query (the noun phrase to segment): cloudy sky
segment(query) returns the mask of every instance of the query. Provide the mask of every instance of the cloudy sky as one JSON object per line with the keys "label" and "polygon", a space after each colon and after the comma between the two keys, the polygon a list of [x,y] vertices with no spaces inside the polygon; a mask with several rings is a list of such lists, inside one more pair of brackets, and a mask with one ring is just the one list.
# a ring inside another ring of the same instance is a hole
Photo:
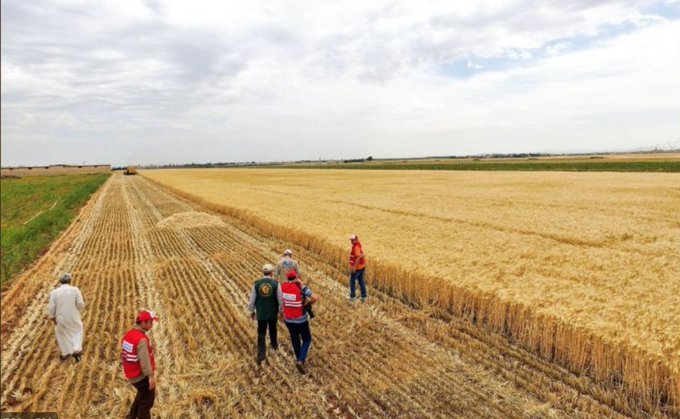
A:
{"label": "cloudy sky", "polygon": [[295,160],[299,159],[457,155],[485,153],[633,150],[680,140],[680,0],[558,1],[493,0],[395,1],[268,1],[2,0],[1,53],[2,111],[2,166],[83,163],[131,164]]}

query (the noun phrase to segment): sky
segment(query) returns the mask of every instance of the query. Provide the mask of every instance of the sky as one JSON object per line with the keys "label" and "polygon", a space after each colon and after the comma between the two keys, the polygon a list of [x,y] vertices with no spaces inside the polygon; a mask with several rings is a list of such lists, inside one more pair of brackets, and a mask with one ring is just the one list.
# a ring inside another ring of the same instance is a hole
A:
{"label": "sky", "polygon": [[642,150],[680,140],[680,0],[558,1],[493,0],[395,1],[317,1],[1,0],[1,166],[64,164],[178,164],[189,163],[409,157],[538,152],[550,153]]}

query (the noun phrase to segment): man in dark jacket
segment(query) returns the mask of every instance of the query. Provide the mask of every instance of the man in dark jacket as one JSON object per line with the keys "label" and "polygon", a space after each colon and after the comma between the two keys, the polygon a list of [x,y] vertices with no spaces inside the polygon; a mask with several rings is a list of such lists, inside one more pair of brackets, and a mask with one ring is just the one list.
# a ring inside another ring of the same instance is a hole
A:
{"label": "man in dark jacket", "polygon": [[256,281],[251,292],[250,300],[248,309],[254,321],[256,318],[258,322],[258,351],[257,360],[258,366],[266,357],[266,347],[265,342],[267,329],[269,329],[270,343],[271,350],[275,351],[278,349],[277,334],[277,316],[282,313],[283,307],[281,289],[278,282],[272,278],[274,267],[270,264],[264,264],[263,269],[264,277]]}

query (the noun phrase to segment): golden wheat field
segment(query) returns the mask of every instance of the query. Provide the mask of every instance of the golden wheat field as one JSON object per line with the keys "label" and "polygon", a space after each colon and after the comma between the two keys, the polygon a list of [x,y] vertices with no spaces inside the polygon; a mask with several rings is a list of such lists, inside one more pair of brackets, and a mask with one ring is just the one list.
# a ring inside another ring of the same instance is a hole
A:
{"label": "golden wheat field", "polygon": [[370,285],[405,300],[440,308],[509,338],[531,352],[612,388],[619,388],[648,411],[663,406],[677,413],[680,402],[680,174],[651,173],[480,172],[296,170],[276,169],[146,170],[143,175],[180,193],[259,228],[261,232],[292,241],[340,267],[345,263],[349,233],[358,233],[369,259],[368,278]]}
{"label": "golden wheat field", "polygon": [[[58,412],[61,418],[124,417],[135,393],[122,376],[119,341],[140,308],[156,309],[161,319],[150,334],[159,370],[154,418],[267,417],[328,417],[575,418],[674,417],[680,414],[672,399],[645,400],[622,381],[611,382],[562,367],[561,348],[589,342],[575,328],[570,342],[554,342],[552,355],[542,354],[545,333],[563,336],[555,316],[531,317],[519,304],[505,306],[507,331],[500,333],[489,327],[501,317],[495,313],[501,304],[489,285],[465,283],[465,271],[476,265],[475,275],[507,269],[506,288],[520,275],[495,255],[500,265],[489,270],[480,264],[490,244],[474,243],[473,225],[482,232],[492,224],[446,222],[460,226],[460,233],[436,242],[441,247],[452,241],[461,244],[454,261],[438,266],[436,281],[431,279],[422,237],[404,223],[397,235],[406,247],[397,262],[382,256],[391,225],[357,217],[385,212],[385,223],[399,218],[421,218],[429,211],[423,200],[416,217],[408,211],[416,200],[403,194],[405,205],[389,211],[371,209],[374,204],[368,199],[371,182],[383,181],[383,189],[413,184],[413,177],[389,180],[376,173],[362,180],[364,203],[350,201],[327,222],[338,232],[318,240],[303,227],[320,222],[309,213],[322,215],[345,197],[333,193],[326,178],[323,186],[314,186],[306,172],[242,171],[181,173],[195,178],[192,193],[208,189],[200,180],[206,174],[220,176],[220,186],[231,199],[219,205],[185,197],[142,176],[113,175],[92,198],[78,216],[41,259],[14,279],[2,293],[1,412]],[[275,263],[285,248],[292,248],[303,270],[305,281],[321,298],[311,325],[313,340],[307,376],[298,374],[286,328],[279,323],[280,352],[270,355],[262,367],[256,366],[256,325],[245,311],[250,290],[264,263]],[[85,300],[83,362],[60,361],[52,324],[45,316],[45,305],[59,273],[70,271]],[[369,276],[370,295],[368,304],[349,305],[347,301],[346,237],[351,227],[361,234],[371,265]],[[637,315],[669,335],[676,326],[659,324],[651,315],[672,317],[673,286],[667,286],[647,315],[637,308]],[[607,211],[652,222],[663,208],[646,205],[622,210],[614,201]],[[285,210],[284,228],[255,217],[256,213],[275,221],[274,212]],[[318,201],[305,201],[295,185],[310,185]],[[490,192],[484,200],[467,200],[467,206],[504,199]],[[591,284],[589,293],[605,293],[594,279],[582,278],[582,284]],[[345,218],[344,209],[353,213],[353,226],[335,226]],[[661,238],[643,251],[665,252]],[[253,211],[229,211],[227,204],[253,206]],[[494,223],[507,223],[510,215],[502,213],[499,205]],[[661,373],[651,369],[641,375],[644,384]],[[326,173],[338,182],[333,188],[347,187],[340,174]],[[481,186],[476,179],[468,179],[468,192]],[[528,256],[524,261],[528,274],[536,262]],[[174,172],[146,172],[149,177],[169,176]],[[621,285],[611,286],[606,297],[612,299]],[[535,221],[516,230],[529,231],[538,227]],[[538,338],[536,348],[526,344],[526,337]],[[526,205],[533,198],[525,195],[516,205]],[[486,186],[502,189],[500,178]],[[519,190],[515,179],[504,191]],[[394,264],[397,273],[379,272]],[[667,386],[658,388],[657,394],[669,395]],[[583,211],[588,206],[581,202],[571,208]],[[524,334],[512,329],[524,321]],[[401,281],[401,273],[420,273]],[[674,238],[665,230],[658,237]],[[652,177],[642,185],[659,182]]]}

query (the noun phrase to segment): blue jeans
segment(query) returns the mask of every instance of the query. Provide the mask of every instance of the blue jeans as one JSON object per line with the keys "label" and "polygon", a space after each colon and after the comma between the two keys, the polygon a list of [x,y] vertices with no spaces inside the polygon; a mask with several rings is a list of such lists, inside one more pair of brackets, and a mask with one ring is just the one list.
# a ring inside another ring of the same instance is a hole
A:
{"label": "blue jeans", "polygon": [[311,332],[308,321],[301,323],[291,323],[287,322],[285,323],[289,330],[294,351],[297,361],[305,362],[312,340]]}
{"label": "blue jeans", "polygon": [[361,296],[362,299],[367,297],[366,286],[364,277],[365,269],[361,269],[351,273],[350,280],[350,298],[355,298],[356,294],[356,281],[358,280],[360,288]]}

